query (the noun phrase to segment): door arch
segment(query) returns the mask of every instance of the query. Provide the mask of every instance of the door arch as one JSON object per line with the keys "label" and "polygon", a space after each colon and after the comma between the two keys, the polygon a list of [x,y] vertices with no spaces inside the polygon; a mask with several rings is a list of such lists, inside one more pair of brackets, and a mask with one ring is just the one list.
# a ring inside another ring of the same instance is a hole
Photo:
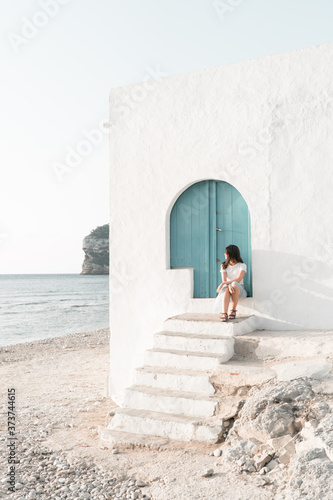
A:
{"label": "door arch", "polygon": [[247,265],[247,272],[244,277],[244,286],[249,296],[252,296],[252,273],[250,215],[247,204],[238,190],[226,181],[206,180],[195,183],[185,190],[177,199],[171,211],[170,218],[170,268],[194,267],[194,298],[201,298],[216,297],[216,288],[221,282],[220,265],[224,258],[225,247],[231,244],[237,245],[240,249],[242,258]]}

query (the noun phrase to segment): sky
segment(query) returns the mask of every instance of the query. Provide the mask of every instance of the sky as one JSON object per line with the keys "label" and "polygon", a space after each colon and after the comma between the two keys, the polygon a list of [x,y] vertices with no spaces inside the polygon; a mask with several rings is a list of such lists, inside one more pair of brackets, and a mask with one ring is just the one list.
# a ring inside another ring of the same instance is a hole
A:
{"label": "sky", "polygon": [[179,74],[332,42],[333,1],[329,0],[17,0],[0,0],[0,36],[1,85],[0,100],[1,165],[0,200],[0,273],[80,273],[83,259],[82,240],[93,228],[109,222],[109,177],[108,130],[103,125],[108,119],[108,95],[111,88],[143,81],[153,68],[167,75]]}

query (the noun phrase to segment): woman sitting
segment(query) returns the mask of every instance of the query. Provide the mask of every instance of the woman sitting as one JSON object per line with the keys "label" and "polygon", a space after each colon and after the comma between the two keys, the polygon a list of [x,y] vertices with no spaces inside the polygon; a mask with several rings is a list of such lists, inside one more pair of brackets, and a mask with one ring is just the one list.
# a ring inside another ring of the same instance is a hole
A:
{"label": "woman sitting", "polygon": [[[235,245],[228,245],[225,250],[225,260],[221,265],[222,282],[217,289],[217,293],[222,293],[222,310],[221,321],[225,322],[228,319],[235,319],[237,310],[236,309],[239,298],[246,298],[247,293],[244,287],[243,277],[247,271],[247,267],[241,257],[239,248]],[[228,314],[229,303],[231,303],[231,309],[229,315]]]}

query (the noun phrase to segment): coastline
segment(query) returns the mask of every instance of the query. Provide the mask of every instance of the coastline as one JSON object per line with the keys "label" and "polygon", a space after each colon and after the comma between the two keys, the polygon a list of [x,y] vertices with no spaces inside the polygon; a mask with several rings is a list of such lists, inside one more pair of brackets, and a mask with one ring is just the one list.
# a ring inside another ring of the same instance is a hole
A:
{"label": "coastline", "polygon": [[103,345],[107,342],[108,344],[110,336],[109,329],[108,327],[86,332],[70,333],[65,335],[33,340],[34,341],[19,342],[15,344],[0,345],[0,367],[3,362],[12,362],[26,360],[32,357],[41,356],[42,353],[46,353],[55,348],[55,350],[64,348],[73,349],[79,349],[85,347],[92,347],[98,345]]}
{"label": "coastline", "polygon": [[82,333],[106,328],[109,324],[109,285],[107,276],[92,275],[83,276],[79,274],[22,274],[1,276],[1,288],[0,295],[1,301],[0,322],[2,326],[0,342],[1,346],[7,346],[64,336],[76,333]]}

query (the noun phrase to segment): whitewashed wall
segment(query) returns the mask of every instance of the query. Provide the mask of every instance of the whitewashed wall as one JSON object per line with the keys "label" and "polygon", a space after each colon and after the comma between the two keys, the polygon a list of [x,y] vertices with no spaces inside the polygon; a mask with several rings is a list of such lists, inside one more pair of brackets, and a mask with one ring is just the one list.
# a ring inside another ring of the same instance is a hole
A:
{"label": "whitewashed wall", "polygon": [[171,270],[169,263],[169,215],[174,202],[182,191],[195,182],[207,179],[228,181],[240,191],[248,204],[252,221],[253,285],[253,308],[263,319],[260,327],[271,329],[333,329],[332,223],[333,113],[333,43],[321,46],[188,74],[154,80],[141,84],[112,89],[110,96],[110,152],[111,156],[110,241],[110,287],[111,365],[109,389],[114,398],[120,400],[122,389],[131,384],[134,367],[143,364],[143,350],[152,347],[152,334],[161,329],[162,323],[167,317],[190,310],[209,310],[211,300],[192,299],[192,269]]}

